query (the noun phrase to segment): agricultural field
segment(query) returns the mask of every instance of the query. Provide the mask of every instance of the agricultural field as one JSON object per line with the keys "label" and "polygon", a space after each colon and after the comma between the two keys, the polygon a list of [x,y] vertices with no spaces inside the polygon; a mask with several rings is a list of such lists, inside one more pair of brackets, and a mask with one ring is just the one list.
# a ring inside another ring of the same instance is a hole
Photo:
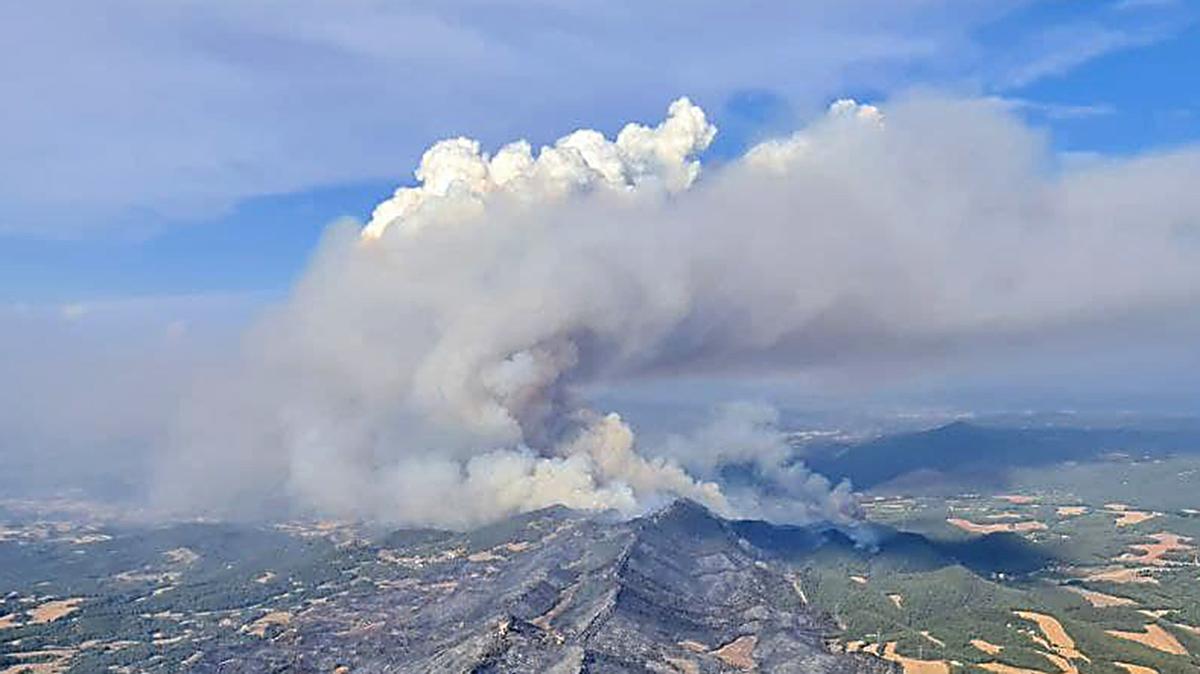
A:
{"label": "agricultural field", "polygon": [[870,521],[915,536],[906,547],[899,536],[885,541],[878,550],[828,545],[796,562],[809,601],[828,610],[844,631],[835,648],[868,653],[898,662],[911,674],[969,671],[1008,674],[1117,674],[1186,673],[1200,670],[1200,459],[1189,457],[1139,461],[1117,459],[1014,471],[1004,493],[966,493],[955,496],[867,495],[863,506]]}
{"label": "agricultural field", "polygon": [[145,526],[90,521],[78,513],[42,512],[26,503],[8,504],[0,528],[0,673],[179,671],[193,661],[206,643],[262,640],[291,614],[319,600],[341,582],[342,572],[357,561],[350,533],[332,525],[294,523],[268,528],[205,523]]}

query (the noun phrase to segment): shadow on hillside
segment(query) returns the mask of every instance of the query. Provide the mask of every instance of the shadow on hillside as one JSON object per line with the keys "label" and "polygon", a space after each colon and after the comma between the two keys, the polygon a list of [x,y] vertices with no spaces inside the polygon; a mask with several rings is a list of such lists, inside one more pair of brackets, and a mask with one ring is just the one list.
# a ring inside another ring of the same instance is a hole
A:
{"label": "shadow on hillside", "polygon": [[990,577],[1001,573],[1010,576],[1026,575],[1047,568],[1059,560],[1043,547],[1016,534],[997,533],[964,540],[942,540],[877,525],[846,531],[828,526],[814,527],[779,526],[759,521],[739,521],[731,523],[735,531],[753,545],[768,554],[793,562],[819,558],[841,557],[845,560],[869,560],[874,564],[884,564],[897,571],[906,572],[930,571],[953,565],[960,565],[981,576]]}

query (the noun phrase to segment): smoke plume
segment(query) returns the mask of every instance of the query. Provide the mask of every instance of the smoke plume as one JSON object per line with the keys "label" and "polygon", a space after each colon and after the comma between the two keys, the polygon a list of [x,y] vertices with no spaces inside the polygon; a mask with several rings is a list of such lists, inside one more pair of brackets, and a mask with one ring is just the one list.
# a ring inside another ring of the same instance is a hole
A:
{"label": "smoke plume", "polygon": [[[592,130],[577,131],[537,151],[521,140],[490,154],[466,137],[438,142],[422,158],[415,181],[379,205],[365,227],[347,221],[333,226],[289,300],[252,330],[238,364],[198,384],[176,425],[161,484],[167,505],[241,508],[278,502],[317,512],[413,524],[464,527],[551,504],[634,514],[678,495],[694,499],[723,514],[793,522],[854,520],[857,509],[849,488],[809,472],[784,441],[772,410],[743,405],[727,407],[702,429],[645,447],[616,411],[593,409],[581,393],[589,383],[713,374],[734,377],[934,361],[947,355],[1087,334],[1107,326],[1141,326],[1163,317],[1196,312],[1200,291],[1198,236],[1200,153],[1189,151],[1064,167],[1055,161],[1043,138],[995,103],[918,97],[881,109],[844,100],[794,136],[766,142],[703,176],[698,158],[717,133],[698,106],[680,98],[657,127],[628,124],[613,141]],[[727,467],[740,466],[756,479],[729,483]]]}

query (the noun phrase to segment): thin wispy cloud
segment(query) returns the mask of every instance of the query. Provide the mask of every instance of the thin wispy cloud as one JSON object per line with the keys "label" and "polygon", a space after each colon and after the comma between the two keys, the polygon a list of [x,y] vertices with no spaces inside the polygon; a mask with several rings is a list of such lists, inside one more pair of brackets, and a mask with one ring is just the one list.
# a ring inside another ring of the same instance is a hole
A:
{"label": "thin wispy cloud", "polygon": [[1128,11],[1151,10],[1179,7],[1183,2],[1183,0],[1119,0],[1112,5],[1113,9],[1120,11]]}
{"label": "thin wispy cloud", "polygon": [[1015,110],[1034,113],[1050,119],[1080,119],[1098,117],[1115,114],[1118,110],[1112,105],[1103,103],[1087,104],[1069,104],[1039,101],[1015,97],[1014,98],[997,96],[990,98],[999,104]]}
{"label": "thin wispy cloud", "polygon": [[1046,78],[1062,75],[1087,62],[1113,52],[1148,45],[1163,39],[1171,33],[1163,29],[1135,31],[1117,29],[1091,24],[1057,27],[1035,36],[1027,44],[1028,50],[1019,50],[1021,61],[1015,64],[1008,70],[999,74],[997,82],[1000,89],[1017,89]]}

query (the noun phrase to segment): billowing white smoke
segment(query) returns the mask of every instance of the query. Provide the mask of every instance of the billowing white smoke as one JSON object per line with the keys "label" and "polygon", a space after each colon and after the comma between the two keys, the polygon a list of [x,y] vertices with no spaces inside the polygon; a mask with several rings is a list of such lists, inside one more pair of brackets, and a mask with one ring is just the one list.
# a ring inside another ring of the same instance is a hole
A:
{"label": "billowing white smoke", "polygon": [[492,158],[481,153],[480,142],[461,137],[436,143],[424,154],[415,175],[420,184],[416,187],[403,187],[376,208],[362,236],[377,239],[392,225],[411,233],[442,209],[482,208],[487,196],[500,192],[531,202],[548,200],[599,187],[632,189],[651,182],[673,192],[688,189],[699,174],[700,165],[695,156],[707,148],[717,132],[700,109],[684,97],[670,105],[667,119],[655,129],[629,123],[612,142],[595,130],[578,130],[558,140],[552,147],[543,147],[534,158],[530,144],[522,140],[504,146]]}
{"label": "billowing white smoke", "polygon": [[[417,524],[467,526],[550,504],[634,513],[681,494],[727,514],[795,521],[853,519],[856,507],[847,485],[833,486],[795,461],[769,413],[737,407],[691,436],[644,448],[619,416],[592,410],[578,393],[586,383],[644,376],[739,375],[905,361],[1077,332],[1109,322],[1195,310],[1200,280],[1196,236],[1200,163],[1195,152],[1106,163],[1068,173],[1054,170],[1038,136],[993,105],[972,101],[914,100],[881,111],[845,100],[796,136],[762,144],[724,168],[700,178],[697,158],[716,134],[700,109],[681,98],[658,127],[627,126],[613,142],[594,131],[578,131],[534,154],[527,142],[512,143],[491,156],[467,138],[436,143],[422,158],[417,186],[403,188],[376,209],[368,226],[336,225],[290,300],[256,329],[237,368],[199,387],[178,426],[164,494],[187,504],[218,502],[240,508],[266,494],[319,511]],[[756,480],[723,487],[722,467],[748,466]]]}

